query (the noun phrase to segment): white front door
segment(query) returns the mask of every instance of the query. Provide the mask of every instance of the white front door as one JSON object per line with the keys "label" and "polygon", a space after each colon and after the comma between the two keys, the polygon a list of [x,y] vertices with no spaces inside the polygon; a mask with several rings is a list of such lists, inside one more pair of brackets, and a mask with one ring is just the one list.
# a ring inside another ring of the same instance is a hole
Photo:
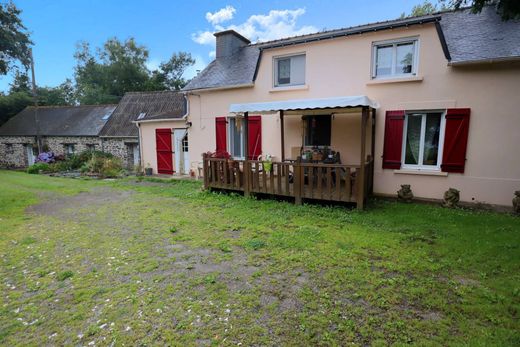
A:
{"label": "white front door", "polygon": [[35,162],[35,157],[34,152],[33,145],[30,144],[25,146],[28,160],[28,166],[30,166],[34,164]]}
{"label": "white front door", "polygon": [[175,162],[175,169],[178,174],[189,174],[189,167],[188,144],[188,136],[187,129],[174,129],[174,140]]}

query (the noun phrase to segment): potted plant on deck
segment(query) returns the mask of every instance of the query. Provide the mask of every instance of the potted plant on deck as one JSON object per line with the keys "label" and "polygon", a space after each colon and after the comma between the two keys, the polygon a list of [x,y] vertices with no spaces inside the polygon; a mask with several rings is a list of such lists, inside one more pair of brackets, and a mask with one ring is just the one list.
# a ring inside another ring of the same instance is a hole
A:
{"label": "potted plant on deck", "polygon": [[271,172],[272,170],[272,157],[270,154],[266,154],[261,156],[260,156],[259,160],[263,161],[262,162],[263,168],[266,172]]}

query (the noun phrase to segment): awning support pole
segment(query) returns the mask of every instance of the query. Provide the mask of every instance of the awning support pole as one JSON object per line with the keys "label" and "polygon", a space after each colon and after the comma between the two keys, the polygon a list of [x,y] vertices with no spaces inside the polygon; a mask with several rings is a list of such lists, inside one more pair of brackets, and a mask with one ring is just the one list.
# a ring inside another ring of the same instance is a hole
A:
{"label": "awning support pole", "polygon": [[244,147],[245,155],[244,153],[245,158],[244,165],[244,196],[249,198],[250,194],[250,181],[251,169],[249,161],[249,124],[248,126],[249,121],[248,119],[249,113],[245,111],[244,116]]}
{"label": "awning support pole", "polygon": [[285,160],[285,150],[284,131],[284,111],[282,110],[279,111],[280,116],[280,120],[281,138],[281,161],[284,162]]}
{"label": "awning support pole", "polygon": [[368,116],[368,107],[364,106],[362,107],[361,128],[361,142],[360,165],[359,174],[356,178],[357,184],[357,210],[363,210],[364,206],[365,192],[365,188],[366,184],[365,179],[365,173],[366,151],[366,127]]}

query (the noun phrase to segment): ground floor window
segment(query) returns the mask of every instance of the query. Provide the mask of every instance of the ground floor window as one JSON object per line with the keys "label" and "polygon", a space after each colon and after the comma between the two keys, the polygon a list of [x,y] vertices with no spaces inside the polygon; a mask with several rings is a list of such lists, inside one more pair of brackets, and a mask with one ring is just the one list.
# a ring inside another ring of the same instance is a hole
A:
{"label": "ground floor window", "polygon": [[64,145],[65,149],[65,154],[68,156],[74,155],[75,153],[75,144],[66,144]]}
{"label": "ground floor window", "polygon": [[436,169],[440,168],[442,148],[442,140],[444,120],[444,114],[441,112],[429,112],[427,113],[409,113],[405,115],[403,151],[403,167],[415,168]]}
{"label": "ground floor window", "polygon": [[314,116],[303,116],[304,126],[304,146],[331,146],[331,115],[318,115]]}
{"label": "ground floor window", "polygon": [[245,146],[244,145],[244,123],[242,118],[236,118],[229,118],[228,123],[229,129],[228,134],[229,132],[229,147],[228,145],[230,155],[234,158],[245,158],[244,150]]}
{"label": "ground floor window", "polygon": [[95,144],[87,144],[86,147],[86,149],[90,151],[94,151],[95,149]]}

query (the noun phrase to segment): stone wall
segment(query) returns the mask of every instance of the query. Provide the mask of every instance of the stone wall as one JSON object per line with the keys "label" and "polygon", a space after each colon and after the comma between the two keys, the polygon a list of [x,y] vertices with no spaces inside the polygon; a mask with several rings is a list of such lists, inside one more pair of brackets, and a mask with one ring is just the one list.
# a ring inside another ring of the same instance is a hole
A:
{"label": "stone wall", "polygon": [[[97,137],[42,137],[42,144],[45,150],[51,151],[58,155],[65,155],[67,150],[67,145],[74,145],[74,153],[80,153],[87,150],[92,149],[108,152],[121,159],[124,167],[131,170],[135,169],[134,154],[134,146],[138,146],[135,150],[139,153],[138,142],[138,138],[105,138],[101,139]],[[25,136],[2,136],[0,139],[0,167],[9,168],[23,168],[28,166],[27,144],[35,147],[35,156],[37,155],[36,142],[35,137]],[[139,156],[137,155],[137,162],[139,162]]]}
{"label": "stone wall", "polygon": [[139,154],[138,141],[138,137],[129,137],[127,138],[101,138],[101,147],[103,151],[110,153],[117,157],[121,158],[124,167],[128,169],[133,170],[139,162],[139,158],[134,162],[134,146],[137,146],[136,150]]}
{"label": "stone wall", "polygon": [[36,146],[35,137],[25,136],[0,136],[0,167],[7,168],[22,168],[28,166],[27,146]]}
{"label": "stone wall", "polygon": [[66,155],[66,145],[74,145],[74,153],[77,154],[89,150],[93,149],[97,150],[101,150],[101,140],[97,137],[43,137],[43,147],[47,146],[49,151],[55,152],[55,155]]}

